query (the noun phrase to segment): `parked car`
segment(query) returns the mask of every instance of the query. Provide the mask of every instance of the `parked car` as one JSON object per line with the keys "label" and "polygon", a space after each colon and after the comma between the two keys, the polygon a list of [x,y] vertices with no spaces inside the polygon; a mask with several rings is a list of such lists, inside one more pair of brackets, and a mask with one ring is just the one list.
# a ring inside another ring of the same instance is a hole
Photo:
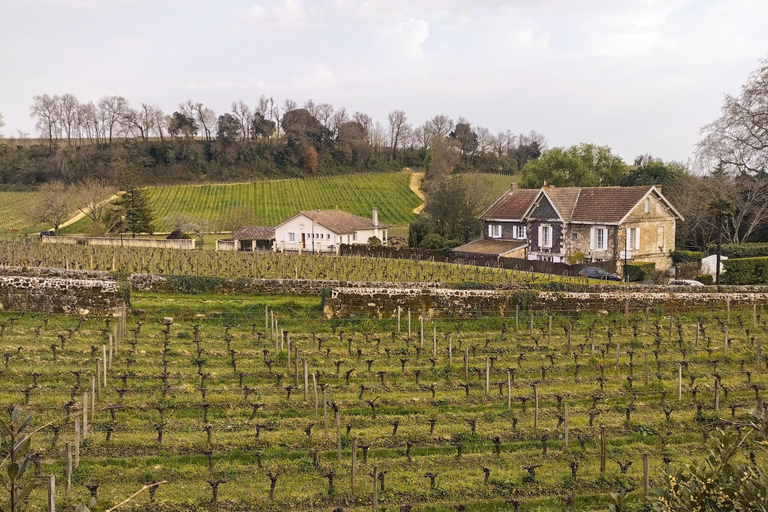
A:
{"label": "parked car", "polygon": [[669,285],[674,286],[681,286],[702,287],[706,285],[698,281],[694,280],[680,279],[669,281]]}
{"label": "parked car", "polygon": [[602,269],[595,267],[585,267],[576,274],[580,277],[584,277],[592,279],[608,280],[613,281],[622,281],[622,278],[616,274],[608,272]]}
{"label": "parked car", "polygon": [[51,230],[45,230],[40,232],[40,238],[42,239],[43,237],[50,236],[55,236],[55,231]]}

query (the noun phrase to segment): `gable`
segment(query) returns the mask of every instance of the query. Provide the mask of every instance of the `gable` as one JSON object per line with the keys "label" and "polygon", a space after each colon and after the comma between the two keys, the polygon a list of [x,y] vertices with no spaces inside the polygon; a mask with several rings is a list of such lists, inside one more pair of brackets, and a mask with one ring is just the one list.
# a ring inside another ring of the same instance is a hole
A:
{"label": "gable", "polygon": [[479,217],[484,220],[522,220],[525,214],[529,209],[540,191],[536,189],[512,189],[502,196]]}
{"label": "gable", "polygon": [[528,215],[529,218],[539,220],[561,220],[560,216],[555,208],[547,196],[548,195],[542,193],[539,197]]}

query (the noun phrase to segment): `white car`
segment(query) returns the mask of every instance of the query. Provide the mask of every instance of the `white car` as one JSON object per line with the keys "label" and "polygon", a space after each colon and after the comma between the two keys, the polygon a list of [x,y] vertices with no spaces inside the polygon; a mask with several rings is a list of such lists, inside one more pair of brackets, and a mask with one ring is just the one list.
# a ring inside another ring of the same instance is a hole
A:
{"label": "white car", "polygon": [[698,281],[694,280],[680,279],[669,281],[669,285],[674,286],[685,286],[698,287],[702,287],[705,285]]}

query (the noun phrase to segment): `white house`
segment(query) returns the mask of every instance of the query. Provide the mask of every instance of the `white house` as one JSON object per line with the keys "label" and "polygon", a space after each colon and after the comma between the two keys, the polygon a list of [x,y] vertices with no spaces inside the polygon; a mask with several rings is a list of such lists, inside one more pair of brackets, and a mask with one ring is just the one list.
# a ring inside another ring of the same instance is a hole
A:
{"label": "white house", "polygon": [[367,244],[370,237],[377,237],[386,245],[389,225],[378,223],[378,209],[373,207],[371,219],[362,217],[339,210],[325,210],[303,211],[281,223],[275,227],[275,237],[274,250],[279,251],[336,252],[341,244]]}

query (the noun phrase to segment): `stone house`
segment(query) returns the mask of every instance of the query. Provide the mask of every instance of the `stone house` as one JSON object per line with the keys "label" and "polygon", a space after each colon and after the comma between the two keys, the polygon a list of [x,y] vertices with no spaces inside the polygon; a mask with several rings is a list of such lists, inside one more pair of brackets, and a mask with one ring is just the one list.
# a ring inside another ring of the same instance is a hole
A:
{"label": "stone house", "polygon": [[363,217],[339,210],[325,210],[303,211],[288,219],[275,227],[275,237],[274,250],[279,251],[337,252],[340,244],[367,244],[370,237],[378,237],[385,246],[388,238],[388,228],[391,226],[378,222],[378,208],[372,208],[372,218]]}
{"label": "stone house", "polygon": [[657,270],[667,270],[671,265],[670,251],[674,249],[676,220],[683,218],[663,195],[658,186],[614,187],[576,187],[558,188],[545,186],[537,190],[521,190],[514,186],[481,215],[484,225],[483,239],[458,247],[457,251],[472,252],[475,247],[486,251],[493,246],[499,257],[521,257],[526,259],[570,264],[609,261],[616,261],[618,269],[627,261],[655,262]]}

